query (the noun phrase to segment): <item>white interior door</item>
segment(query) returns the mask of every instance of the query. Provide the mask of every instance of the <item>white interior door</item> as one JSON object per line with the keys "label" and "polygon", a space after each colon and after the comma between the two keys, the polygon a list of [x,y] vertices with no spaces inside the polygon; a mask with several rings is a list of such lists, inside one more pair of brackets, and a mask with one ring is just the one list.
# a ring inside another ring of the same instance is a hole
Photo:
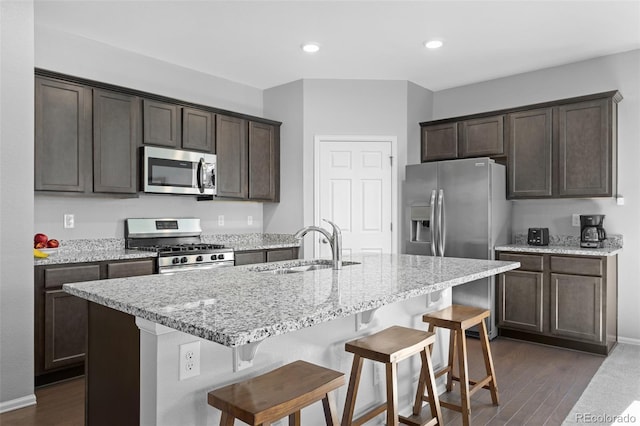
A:
{"label": "white interior door", "polygon": [[[393,253],[393,240],[392,223],[394,219],[392,156],[394,146],[391,140],[370,140],[373,138],[334,140],[318,137],[316,141],[316,224],[331,229],[322,219],[328,219],[336,223],[342,230],[343,248],[343,256],[348,257],[351,253],[362,252]],[[321,256],[331,256],[331,250],[320,234],[316,234],[316,252]]]}

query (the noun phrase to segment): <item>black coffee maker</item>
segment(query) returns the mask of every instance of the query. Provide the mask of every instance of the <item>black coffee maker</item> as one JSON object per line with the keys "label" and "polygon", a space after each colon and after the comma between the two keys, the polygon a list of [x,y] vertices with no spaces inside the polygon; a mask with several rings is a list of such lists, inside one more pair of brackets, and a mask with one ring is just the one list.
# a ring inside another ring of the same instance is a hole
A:
{"label": "black coffee maker", "polygon": [[603,227],[603,222],[606,215],[580,215],[581,233],[581,239],[580,246],[584,248],[599,248],[603,247],[603,242],[606,238],[606,233]]}

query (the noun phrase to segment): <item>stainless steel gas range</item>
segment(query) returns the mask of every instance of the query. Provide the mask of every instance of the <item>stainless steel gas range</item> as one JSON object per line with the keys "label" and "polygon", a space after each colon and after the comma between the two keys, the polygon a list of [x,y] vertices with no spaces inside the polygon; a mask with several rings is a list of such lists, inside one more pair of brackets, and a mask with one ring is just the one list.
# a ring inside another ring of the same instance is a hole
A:
{"label": "stainless steel gas range", "polygon": [[130,218],[125,220],[125,242],[126,248],[131,249],[153,251],[158,253],[158,272],[162,274],[199,269],[210,269],[234,265],[234,250],[219,244],[201,243],[202,231],[199,218]]}

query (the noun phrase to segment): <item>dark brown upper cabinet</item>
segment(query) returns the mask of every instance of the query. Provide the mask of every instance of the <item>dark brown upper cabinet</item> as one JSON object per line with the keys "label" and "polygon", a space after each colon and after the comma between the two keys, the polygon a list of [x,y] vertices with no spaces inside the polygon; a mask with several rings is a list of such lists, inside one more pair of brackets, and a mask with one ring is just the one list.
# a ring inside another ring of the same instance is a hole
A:
{"label": "dark brown upper cabinet", "polygon": [[552,107],[512,113],[507,115],[508,165],[507,163],[508,175],[507,181],[509,198],[525,198],[552,197]]}
{"label": "dark brown upper cabinet", "polygon": [[102,90],[94,89],[93,97],[93,192],[122,193],[137,193],[137,148],[139,144],[139,97]]}
{"label": "dark brown upper cabinet", "polygon": [[91,171],[90,163],[91,147],[91,90],[84,86],[46,78],[39,77],[35,79],[35,190],[46,191],[60,191],[83,192],[89,187]]}
{"label": "dark brown upper cabinet", "polygon": [[180,105],[155,101],[143,99],[143,123],[144,127],[143,136],[143,144],[154,145],[165,147],[176,148],[181,148],[180,139],[181,134],[180,127]]}
{"label": "dark brown upper cabinet", "polygon": [[216,144],[217,166],[217,197],[248,199],[248,176],[247,169],[248,161],[247,120],[218,114],[216,117]]}
{"label": "dark brown upper cabinet", "polygon": [[454,159],[458,158],[458,124],[455,122],[450,123],[421,126],[421,162],[425,162],[429,161]]}
{"label": "dark brown upper cabinet", "polygon": [[476,119],[466,120],[459,123],[460,132],[459,143],[460,158],[488,156],[499,156],[504,155],[504,115],[497,115],[499,116],[485,117]]}
{"label": "dark brown upper cabinet", "polygon": [[561,197],[581,197],[614,196],[616,169],[616,144],[612,142],[616,139],[616,107],[611,98],[588,101],[557,106],[557,123],[556,153],[557,169],[557,195]]}
{"label": "dark brown upper cabinet", "polygon": [[278,201],[279,173],[279,142],[278,133],[274,126],[268,124],[253,122],[249,122],[249,135],[248,139],[249,159],[248,175],[249,187],[249,199],[271,201]]}
{"label": "dark brown upper cabinet", "polygon": [[210,112],[198,109],[186,107],[182,109],[182,148],[186,150],[202,151],[208,153],[215,153],[215,115]]}

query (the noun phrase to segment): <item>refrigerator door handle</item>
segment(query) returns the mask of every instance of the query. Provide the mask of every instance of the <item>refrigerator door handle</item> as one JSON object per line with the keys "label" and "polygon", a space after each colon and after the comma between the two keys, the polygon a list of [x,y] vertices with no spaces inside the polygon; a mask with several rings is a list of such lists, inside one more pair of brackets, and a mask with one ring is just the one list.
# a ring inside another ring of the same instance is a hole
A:
{"label": "refrigerator door handle", "polygon": [[430,240],[431,250],[431,256],[437,256],[436,249],[436,224],[434,220],[435,216],[436,204],[435,206],[436,200],[436,190],[432,190],[430,200],[431,211],[430,212],[430,226],[429,224],[431,236]]}
{"label": "refrigerator door handle", "polygon": [[438,242],[439,256],[444,256],[445,252],[446,232],[446,221],[445,214],[444,195],[444,191],[440,188],[438,195],[438,228],[439,240]]}

